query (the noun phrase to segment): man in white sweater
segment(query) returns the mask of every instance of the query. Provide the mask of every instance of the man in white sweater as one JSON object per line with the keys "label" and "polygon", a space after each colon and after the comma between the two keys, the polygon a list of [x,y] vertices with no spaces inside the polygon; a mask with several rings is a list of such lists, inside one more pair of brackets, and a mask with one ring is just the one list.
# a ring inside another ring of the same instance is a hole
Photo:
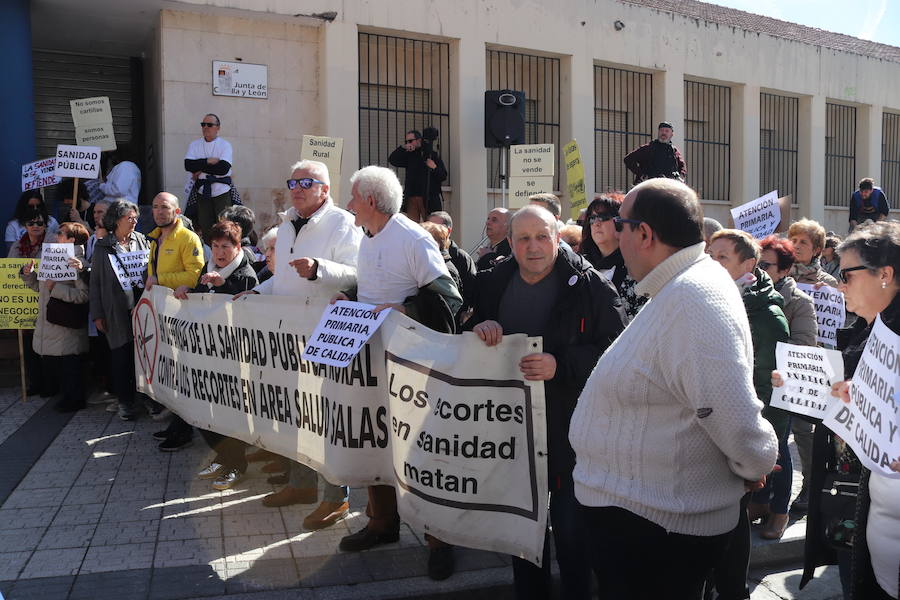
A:
{"label": "man in white sweater", "polygon": [[723,269],[704,253],[702,208],[695,192],[677,180],[653,179],[637,186],[626,196],[615,222],[626,267],[638,284],[635,291],[651,300],[601,358],[583,389],[571,422],[569,438],[578,460],[573,474],[575,490],[590,535],[592,568],[610,598],[700,598],[703,581],[738,523],[740,498],[771,471],[777,458],[777,440],[772,428],[761,416],[762,403],[756,397],[752,378],[753,356],[749,325],[737,287]]}

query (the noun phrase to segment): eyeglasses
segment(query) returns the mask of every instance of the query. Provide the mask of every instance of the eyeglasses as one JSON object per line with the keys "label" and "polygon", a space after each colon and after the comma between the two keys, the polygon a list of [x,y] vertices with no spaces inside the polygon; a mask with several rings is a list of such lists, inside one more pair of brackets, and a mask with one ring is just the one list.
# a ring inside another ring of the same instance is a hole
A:
{"label": "eyeglasses", "polygon": [[310,189],[313,184],[318,184],[325,185],[325,182],[316,179],[310,178],[304,178],[300,179],[288,179],[286,183],[289,190],[295,190],[298,186],[303,189]]}
{"label": "eyeglasses", "polygon": [[617,216],[613,218],[614,225],[616,232],[622,232],[625,223],[635,226],[639,225],[644,222],[640,220],[622,218]]}
{"label": "eyeglasses", "polygon": [[417,137],[416,137],[409,139],[410,138],[405,139],[406,144],[407,143],[411,143],[414,142],[420,138]]}
{"label": "eyeglasses", "polygon": [[762,270],[766,270],[774,265],[775,264],[760,260],[757,264],[760,269]]}
{"label": "eyeglasses", "polygon": [[217,123],[201,122],[201,127],[215,127],[219,126]]}
{"label": "eyeglasses", "polygon": [[43,220],[33,220],[26,222],[26,226],[30,227],[35,226],[44,226],[45,224]]}
{"label": "eyeglasses", "polygon": [[868,267],[864,265],[858,265],[860,266],[851,267],[839,270],[839,274],[840,280],[844,283],[850,283],[846,275],[850,272],[868,269]]}
{"label": "eyeglasses", "polygon": [[611,220],[615,218],[613,215],[605,214],[592,214],[589,218],[589,223],[592,224],[604,222]]}
{"label": "eyeglasses", "polygon": [[131,216],[122,217],[124,218],[131,222],[135,223],[138,221],[138,217],[133,215]]}

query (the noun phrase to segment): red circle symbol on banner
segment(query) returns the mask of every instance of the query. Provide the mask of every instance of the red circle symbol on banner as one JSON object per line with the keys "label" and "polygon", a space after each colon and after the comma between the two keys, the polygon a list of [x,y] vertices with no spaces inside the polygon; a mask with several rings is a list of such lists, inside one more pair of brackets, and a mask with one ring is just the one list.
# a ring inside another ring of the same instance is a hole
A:
{"label": "red circle symbol on banner", "polygon": [[152,384],[158,348],[158,327],[157,316],[152,303],[148,298],[144,297],[138,303],[133,312],[133,327],[136,357],[148,384]]}

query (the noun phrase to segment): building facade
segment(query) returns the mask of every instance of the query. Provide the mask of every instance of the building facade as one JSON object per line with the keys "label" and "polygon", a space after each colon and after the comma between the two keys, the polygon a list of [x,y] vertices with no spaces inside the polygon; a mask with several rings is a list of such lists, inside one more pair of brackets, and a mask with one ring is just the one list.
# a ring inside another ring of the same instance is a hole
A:
{"label": "building facade", "polygon": [[[450,173],[443,192],[446,207],[457,220],[456,235],[466,248],[479,241],[486,212],[499,202],[499,151],[484,148],[484,90],[513,89],[526,92],[526,142],[556,144],[556,189],[566,189],[561,146],[577,138],[585,165],[587,194],[628,188],[632,182],[621,161],[626,152],[654,136],[657,122],[667,120],[675,125],[675,139],[688,165],[688,183],[702,195],[707,215],[728,224],[728,209],[775,189],[795,200],[795,215],[809,216],[841,234],[847,230],[847,202],[860,177],[873,176],[893,201],[900,193],[900,49],[698,2],[667,0],[580,0],[551,5],[533,0],[463,0],[443,3],[419,0],[309,0],[152,0],[69,2],[57,0],[13,0],[0,9],[6,27],[32,34],[5,41],[15,55],[31,63],[18,83],[35,91],[31,126],[22,102],[10,109],[22,129],[33,128],[34,148],[17,146],[4,165],[3,186],[16,185],[12,167],[47,154],[58,143],[73,143],[72,124],[64,119],[68,98],[110,95],[118,140],[136,148],[145,174],[145,200],[162,188],[184,198],[183,156],[189,142],[199,136],[199,119],[209,111],[222,117],[221,134],[235,147],[234,180],[247,204],[259,213],[261,227],[272,223],[290,201],[284,183],[305,134],[344,138],[339,204],[347,205],[349,175],[362,164],[385,164],[407,129],[439,128],[437,144]],[[212,64],[215,59],[268,66],[268,98],[262,99],[212,95]],[[6,209],[12,212],[10,189]]]}

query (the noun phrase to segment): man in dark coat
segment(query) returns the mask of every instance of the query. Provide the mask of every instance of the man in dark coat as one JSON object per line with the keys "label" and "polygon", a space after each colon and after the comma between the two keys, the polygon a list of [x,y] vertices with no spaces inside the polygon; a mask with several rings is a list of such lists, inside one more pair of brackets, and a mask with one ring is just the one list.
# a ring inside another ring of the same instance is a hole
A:
{"label": "man in dark coat", "polygon": [[[559,221],[543,207],[531,205],[519,210],[510,221],[511,258],[499,263],[492,269],[478,273],[478,296],[473,316],[467,324],[487,345],[499,344],[504,334],[519,333],[543,337],[543,352],[525,356],[519,364],[525,379],[544,381],[547,413],[548,458],[551,519],[564,599],[591,598],[591,570],[583,539],[584,529],[579,520],[572,477],[576,457],[568,439],[569,421],[584,384],[600,356],[625,327],[627,320],[623,305],[614,287],[581,257],[559,245]],[[542,569],[522,559],[513,558],[516,598],[551,598],[549,546],[545,543]]]}
{"label": "man in dark coat", "polygon": [[660,177],[675,179],[685,182],[686,173],[686,165],[678,149],[672,142],[674,130],[671,124],[664,121],[658,125],[658,138],[639,147],[624,157],[625,166],[635,175],[634,181],[635,185],[645,180]]}
{"label": "man in dark coat", "polygon": [[[404,144],[396,148],[390,155],[388,160],[391,165],[405,168],[403,199],[403,210],[411,220],[417,223],[422,221],[429,213],[442,210],[441,185],[448,175],[445,165],[437,152],[433,150],[430,143],[423,146],[423,136],[417,129],[406,132]],[[429,131],[426,127],[425,132]]]}

